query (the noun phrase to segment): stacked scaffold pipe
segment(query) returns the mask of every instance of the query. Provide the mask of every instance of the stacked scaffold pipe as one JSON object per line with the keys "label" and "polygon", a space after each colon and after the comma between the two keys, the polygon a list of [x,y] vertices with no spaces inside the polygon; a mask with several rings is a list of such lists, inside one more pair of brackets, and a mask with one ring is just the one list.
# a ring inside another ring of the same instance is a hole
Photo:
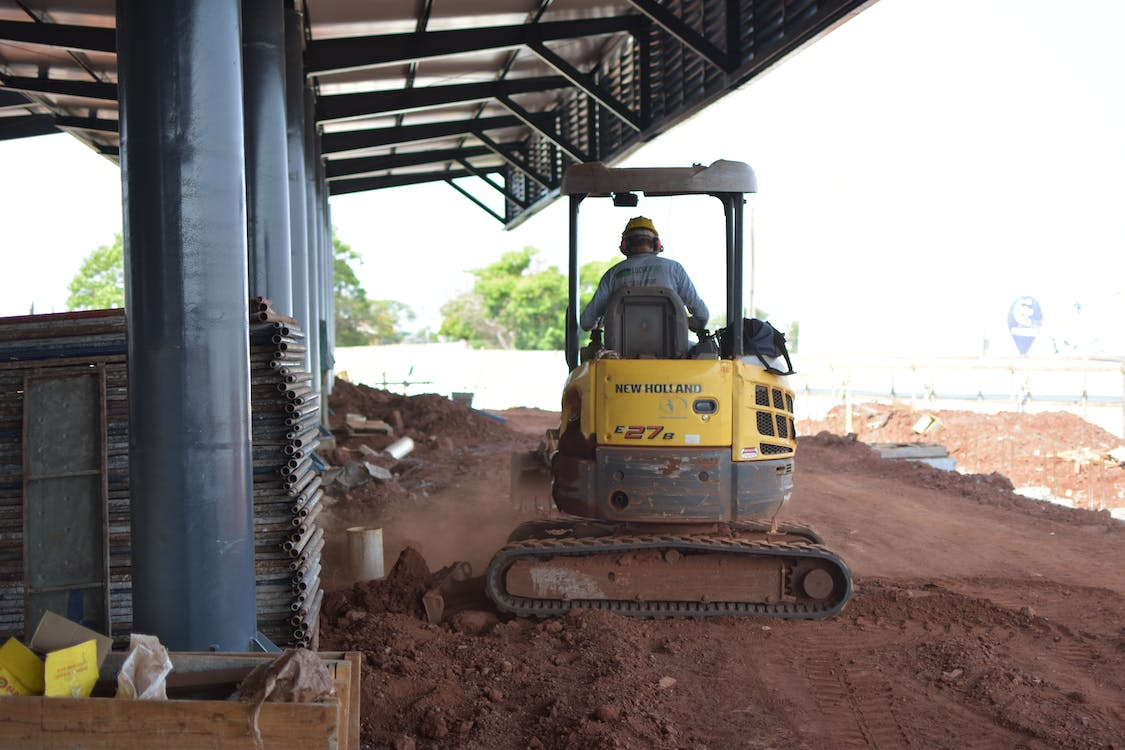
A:
{"label": "stacked scaffold pipe", "polygon": [[[104,534],[105,566],[109,579],[105,605],[109,612],[108,631],[118,646],[128,643],[132,622],[131,499],[129,480],[129,443],[126,320],[122,309],[0,319],[0,641],[8,636],[31,637],[24,617],[29,593],[25,560],[35,561],[25,538],[26,446],[25,423],[38,417],[25,410],[25,394],[29,379],[92,377],[99,382],[101,436],[70,435],[68,439],[95,440],[101,447],[102,520],[96,533]],[[296,324],[273,313],[265,300],[251,301],[251,339],[253,478],[258,628],[278,645],[316,646],[319,608],[323,597],[319,583],[323,532],[315,521],[323,495],[312,455],[318,441],[320,398],[311,391],[311,376],[304,370],[305,338]]]}
{"label": "stacked scaffold pipe", "polygon": [[253,298],[250,309],[250,358],[253,460],[253,489],[257,616],[259,630],[279,646],[317,647],[317,625],[323,594],[320,584],[320,561],[325,535],[317,522],[323,492],[314,454],[317,445],[321,420],[320,396],[312,391],[312,376],[305,368],[307,343],[304,334],[293,320],[273,312],[267,299]]}

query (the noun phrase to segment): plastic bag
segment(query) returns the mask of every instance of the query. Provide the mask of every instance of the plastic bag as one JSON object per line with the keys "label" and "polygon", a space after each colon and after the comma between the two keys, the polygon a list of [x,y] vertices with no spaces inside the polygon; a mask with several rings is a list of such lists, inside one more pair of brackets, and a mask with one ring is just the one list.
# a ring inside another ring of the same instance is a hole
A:
{"label": "plastic bag", "polygon": [[130,637],[130,644],[128,652],[118,676],[117,698],[148,700],[166,700],[166,679],[173,669],[173,665],[167,650],[156,636],[142,635],[134,633]]}

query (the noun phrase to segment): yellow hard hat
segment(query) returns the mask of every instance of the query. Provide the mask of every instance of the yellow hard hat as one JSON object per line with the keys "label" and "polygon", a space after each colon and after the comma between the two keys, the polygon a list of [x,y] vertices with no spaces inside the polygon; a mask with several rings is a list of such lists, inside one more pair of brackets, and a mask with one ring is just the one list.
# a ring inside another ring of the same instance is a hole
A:
{"label": "yellow hard hat", "polygon": [[619,250],[628,257],[631,253],[629,238],[636,235],[643,235],[652,239],[652,252],[657,253],[663,252],[663,247],[656,229],[652,221],[646,217],[638,216],[629,220],[623,232]]}
{"label": "yellow hard hat", "polygon": [[638,216],[629,220],[622,234],[623,237],[641,231],[651,234],[654,239],[659,236],[657,231],[652,221],[646,217]]}

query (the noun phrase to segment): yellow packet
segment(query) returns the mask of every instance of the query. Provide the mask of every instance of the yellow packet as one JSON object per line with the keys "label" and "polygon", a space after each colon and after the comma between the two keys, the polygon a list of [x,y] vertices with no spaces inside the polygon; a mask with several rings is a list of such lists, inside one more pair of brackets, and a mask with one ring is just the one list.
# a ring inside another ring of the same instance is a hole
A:
{"label": "yellow packet", "polygon": [[44,666],[42,660],[15,638],[10,638],[0,649],[0,696],[41,694],[44,688]]}
{"label": "yellow packet", "polygon": [[90,695],[98,679],[97,652],[96,640],[89,640],[77,645],[48,653],[45,666],[45,695],[51,697],[86,697]]}

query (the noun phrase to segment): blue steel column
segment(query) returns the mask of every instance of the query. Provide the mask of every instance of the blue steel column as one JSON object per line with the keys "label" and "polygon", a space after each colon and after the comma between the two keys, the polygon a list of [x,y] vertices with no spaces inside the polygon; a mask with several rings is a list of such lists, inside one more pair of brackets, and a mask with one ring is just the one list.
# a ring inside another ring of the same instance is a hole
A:
{"label": "blue steel column", "polygon": [[117,38],[122,120],[121,129],[129,357],[130,472],[132,511],[134,631],[155,634],[172,650],[245,651],[255,634],[255,591],[251,480],[246,235],[240,18],[237,0],[118,0]]}
{"label": "blue steel column", "polygon": [[[323,384],[325,395],[331,394],[334,382],[335,323],[334,270],[335,249],[332,240],[331,211],[328,196],[326,173],[324,162],[321,158],[318,162],[318,180],[321,210],[323,215],[321,229],[322,244],[325,249],[323,262],[324,270],[323,286],[326,304],[325,318],[326,322],[326,338],[327,362],[322,364],[328,381]],[[327,412],[324,419],[327,421]]]}
{"label": "blue steel column", "polygon": [[307,334],[311,323],[309,312],[306,182],[305,175],[305,85],[302,54],[303,22],[301,14],[292,7],[285,8],[286,59],[286,124],[290,229],[293,315]]}
{"label": "blue steel column", "polygon": [[286,128],[286,75],[284,6],[282,0],[242,0],[247,202],[247,222],[249,253],[249,295],[270,298],[275,310],[284,315],[292,315],[291,257]]}
{"label": "blue steel column", "polygon": [[[304,104],[305,108],[306,204],[307,208],[308,278],[309,324],[307,328],[308,352],[313,392],[322,393],[321,359],[320,352],[321,333],[320,326],[322,298],[319,280],[321,276],[320,257],[318,196],[317,191],[316,147],[317,135],[314,99],[312,89],[306,86]],[[322,415],[327,413],[327,399],[321,398]]]}

